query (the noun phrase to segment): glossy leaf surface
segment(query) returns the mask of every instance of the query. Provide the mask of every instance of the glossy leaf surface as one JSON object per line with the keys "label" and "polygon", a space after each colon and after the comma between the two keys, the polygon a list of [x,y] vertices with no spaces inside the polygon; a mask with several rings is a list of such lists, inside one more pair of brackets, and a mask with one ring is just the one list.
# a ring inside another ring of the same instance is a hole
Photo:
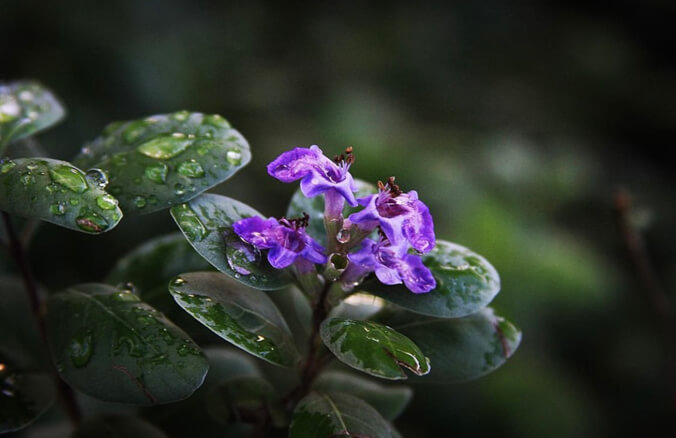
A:
{"label": "glossy leaf surface", "polygon": [[241,240],[233,231],[232,224],[242,218],[262,215],[250,207],[236,200],[223,196],[212,194],[204,194],[189,202],[173,207],[170,212],[176,223],[195,250],[220,271],[244,284],[258,289],[269,290],[281,288],[291,283],[291,276],[285,271],[275,269],[269,264],[265,255],[257,249]]}
{"label": "glossy leaf surface", "polygon": [[391,438],[391,430],[388,424],[375,409],[362,400],[350,395],[338,393],[330,394],[319,392],[312,392],[301,400],[294,411],[289,433],[290,438],[332,437],[347,436],[378,438]]}
{"label": "glossy leaf surface", "polygon": [[385,385],[367,378],[338,371],[326,371],[315,382],[313,386],[316,390],[327,393],[344,392],[366,401],[369,405],[373,407],[387,420],[392,420],[398,417],[404,410],[410,401],[413,395],[413,391],[409,386],[389,384]]}
{"label": "glossy leaf surface", "polygon": [[103,189],[98,183],[79,169],[67,162],[44,158],[22,158],[13,160],[7,159],[0,161],[0,209],[19,216],[42,219],[60,226],[87,233],[96,234],[108,231],[115,227],[122,218],[122,213],[117,204],[117,200]]}
{"label": "glossy leaf surface", "polygon": [[424,382],[454,383],[476,379],[500,367],[517,349],[521,340],[521,331],[503,317],[496,315],[490,307],[475,314],[462,318],[451,319],[422,317],[418,316],[414,319],[412,314],[403,311],[384,312],[378,319],[394,327],[415,341],[430,358],[434,366],[430,374],[424,378]]}
{"label": "glossy leaf surface", "polygon": [[432,316],[447,318],[457,318],[472,314],[488,305],[500,290],[500,281],[497,271],[485,258],[462,246],[447,241],[437,240],[435,248],[429,253],[422,255],[423,262],[431,271],[437,282],[437,287],[428,293],[420,294],[414,294],[403,285],[389,286],[384,285],[374,278],[365,281],[360,288],[384,299],[414,312]]}
{"label": "glossy leaf surface", "polygon": [[110,181],[110,192],[119,199],[123,212],[133,214],[146,214],[184,202],[229,178],[250,161],[251,155],[247,140],[221,116],[181,111],[170,114],[156,115],[138,120],[112,123],[106,127],[102,135],[85,146],[75,161],[82,168],[99,168],[106,172]]}
{"label": "glossy leaf surface", "polygon": [[198,347],[186,334],[153,308],[143,302],[131,292],[102,284],[86,284],[72,287],[49,297],[47,323],[49,344],[53,359],[63,379],[81,392],[101,400],[146,405],[174,402],[190,396],[202,383],[208,368],[208,362]]}
{"label": "glossy leaf surface", "polygon": [[415,343],[408,338],[389,327],[375,322],[333,318],[325,320],[320,327],[320,334],[324,343],[335,356],[347,365],[371,375],[382,378],[395,380],[408,378],[402,368],[405,368],[418,375],[424,375],[430,372],[429,361]]}
{"label": "glossy leaf surface", "polygon": [[300,359],[286,323],[276,306],[264,292],[247,287],[220,273],[214,272],[196,272],[182,274],[170,282],[169,289],[177,303],[192,316],[219,336],[236,346],[264,360],[277,365],[289,367],[295,366]]}
{"label": "glossy leaf surface", "polygon": [[45,129],[59,122],[65,116],[65,109],[53,94],[39,83],[31,81],[21,81],[7,84],[0,84],[0,155],[4,155],[4,147],[11,142],[21,139]]}

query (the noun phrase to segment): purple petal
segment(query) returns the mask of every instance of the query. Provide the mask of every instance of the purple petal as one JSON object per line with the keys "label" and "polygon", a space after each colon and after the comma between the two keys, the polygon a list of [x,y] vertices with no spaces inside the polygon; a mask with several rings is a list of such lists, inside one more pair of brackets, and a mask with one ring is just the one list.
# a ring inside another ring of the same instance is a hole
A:
{"label": "purple petal", "polygon": [[415,249],[424,253],[429,252],[435,245],[435,237],[433,220],[428,208],[423,202],[416,200],[413,204],[413,211],[407,215],[402,225],[403,234]]}
{"label": "purple petal", "polygon": [[236,234],[242,239],[258,248],[263,249],[270,248],[276,244],[274,229],[279,226],[278,221],[273,218],[266,219],[255,216],[256,217],[245,218],[233,223],[233,228]]}
{"label": "purple petal", "polygon": [[278,269],[282,269],[287,267],[292,264],[298,255],[298,253],[292,250],[286,248],[280,245],[278,245],[270,249],[268,253],[268,260],[272,266]]}
{"label": "purple petal", "polygon": [[380,265],[375,269],[375,273],[380,282],[387,285],[391,285],[398,284],[402,283],[402,281],[397,271],[397,270],[386,267],[384,265]]}
{"label": "purple petal", "polygon": [[269,175],[283,182],[291,182],[299,179],[305,176],[309,172],[315,168],[317,163],[322,157],[327,159],[315,145],[311,148],[295,148],[289,151],[283,153],[270,163],[268,164],[267,169]]}
{"label": "purple petal", "polygon": [[415,293],[425,293],[433,290],[436,286],[436,281],[431,272],[422,262],[421,257],[411,254],[407,254],[402,258],[397,270],[401,278],[408,289]]}

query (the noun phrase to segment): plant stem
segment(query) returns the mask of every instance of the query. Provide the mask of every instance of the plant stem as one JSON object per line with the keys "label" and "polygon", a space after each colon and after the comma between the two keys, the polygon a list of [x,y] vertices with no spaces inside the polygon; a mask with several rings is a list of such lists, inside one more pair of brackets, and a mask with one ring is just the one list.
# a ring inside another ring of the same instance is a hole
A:
{"label": "plant stem", "polygon": [[656,270],[653,265],[647,250],[641,237],[632,224],[630,219],[631,207],[631,201],[627,193],[620,191],[615,194],[615,207],[618,223],[624,244],[642,287],[640,289],[650,309],[658,322],[662,332],[667,364],[667,374],[671,411],[676,415],[676,343],[674,339],[676,332],[676,320],[672,304],[660,283]]}
{"label": "plant stem", "polygon": [[[48,349],[48,344],[46,331],[46,327],[42,304],[35,279],[28,264],[22,244],[12,223],[10,215],[2,210],[2,216],[6,229],[9,242],[9,250],[20,272],[29,300],[32,312],[40,333],[44,346]],[[81,416],[80,411],[71,388],[61,380],[56,370],[52,367],[53,376],[59,397],[71,422],[74,426],[79,424]]]}
{"label": "plant stem", "polygon": [[321,341],[319,331],[321,324],[327,316],[329,312],[329,308],[327,300],[333,282],[327,281],[318,297],[313,309],[313,322],[312,331],[308,340],[308,351],[306,360],[301,373],[301,380],[299,386],[292,391],[287,397],[289,410],[293,410],[295,406],[309,391],[314,380],[325,363],[319,360],[318,354],[321,346]]}

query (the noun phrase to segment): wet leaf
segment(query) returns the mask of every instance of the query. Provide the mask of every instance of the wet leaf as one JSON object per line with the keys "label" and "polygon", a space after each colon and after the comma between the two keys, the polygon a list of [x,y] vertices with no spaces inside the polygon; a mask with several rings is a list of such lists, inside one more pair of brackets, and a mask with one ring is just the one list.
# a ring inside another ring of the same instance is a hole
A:
{"label": "wet leaf", "polygon": [[119,199],[122,210],[130,214],[146,214],[185,202],[229,178],[250,161],[251,155],[247,141],[221,116],[181,111],[175,113],[150,116],[144,119],[113,123],[107,126],[101,136],[85,146],[74,162],[82,168],[99,168],[106,172],[110,180],[110,192]]}
{"label": "wet leaf", "polygon": [[429,361],[415,343],[408,338],[389,327],[375,322],[333,318],[325,320],[320,327],[320,334],[324,343],[337,358],[346,364],[356,369],[377,377],[394,380],[407,378],[402,368],[405,368],[417,375],[424,375],[430,372]]}
{"label": "wet leaf", "polygon": [[329,437],[350,436],[376,438],[392,438],[391,430],[389,425],[375,409],[362,400],[353,396],[339,393],[329,394],[321,392],[312,392],[301,400],[294,411],[289,433],[289,438]]}
{"label": "wet leaf", "polygon": [[[286,217],[290,218],[297,217],[302,217],[303,213],[308,213],[310,220],[307,230],[308,234],[321,244],[326,246],[326,233],[324,225],[324,196],[318,196],[311,198],[306,197],[299,188],[293,195],[286,213]],[[374,185],[359,179],[355,179],[358,190],[355,194],[356,198],[370,195],[377,192],[377,188]],[[350,207],[346,203],[342,211],[345,217],[354,212],[355,212],[363,207]]]}
{"label": "wet leaf", "polygon": [[103,416],[86,419],[78,428],[73,435],[73,438],[167,438],[166,434],[152,424],[139,418],[115,415],[107,415]]}
{"label": "wet leaf", "polygon": [[212,194],[204,194],[188,203],[175,206],[171,210],[171,215],[189,242],[199,254],[220,271],[249,286],[259,289],[268,290],[279,289],[291,283],[292,279],[287,271],[273,268],[263,253],[240,239],[233,231],[232,224],[242,218],[262,215],[250,207],[238,201],[224,196]]}
{"label": "wet leaf", "polygon": [[472,314],[488,305],[500,290],[500,281],[497,271],[485,258],[462,246],[447,241],[437,240],[435,248],[429,253],[422,255],[423,262],[432,272],[437,282],[437,287],[428,293],[420,294],[414,294],[403,285],[388,286],[381,283],[376,279],[372,278],[364,282],[359,288],[414,312],[432,316],[447,318],[457,318]]}
{"label": "wet leaf", "polygon": [[180,275],[170,282],[169,289],[177,303],[196,319],[222,338],[249,353],[271,363],[282,366],[292,367],[298,364],[300,356],[295,346],[286,323],[276,306],[265,293],[245,286],[220,273],[214,272],[194,272]]}
{"label": "wet leaf", "polygon": [[316,390],[327,393],[340,392],[344,392],[366,401],[369,405],[373,407],[387,420],[393,420],[399,416],[404,410],[412,398],[413,392],[410,387],[402,385],[384,385],[373,380],[339,371],[327,371],[321,375],[315,382],[313,386]]}
{"label": "wet leaf", "polygon": [[37,371],[26,365],[14,360],[9,351],[0,344],[0,434],[19,430],[29,425],[47,411],[52,405],[55,399],[55,392],[52,379],[47,373]]}
{"label": "wet leaf", "polygon": [[240,376],[222,381],[209,390],[205,396],[206,409],[214,420],[223,424],[236,421],[245,416],[250,419],[259,417],[261,422],[265,420],[266,411],[276,396],[275,389],[267,380],[259,376]]}
{"label": "wet leaf", "polygon": [[202,383],[208,368],[208,362],[199,348],[186,334],[153,308],[140,301],[139,297],[129,291],[102,284],[85,284],[72,287],[51,296],[48,301],[47,329],[51,353],[58,370],[64,380],[79,391],[101,400],[142,405],[150,405],[177,401],[190,396]]}
{"label": "wet leaf", "polygon": [[31,81],[22,81],[5,84],[0,83],[0,156],[4,155],[5,146],[10,143],[41,131],[59,122],[65,116],[65,111],[62,105],[50,91],[37,82]]}
{"label": "wet leaf", "polygon": [[521,331],[503,317],[496,315],[492,308],[486,308],[475,314],[462,318],[451,319],[423,317],[399,310],[384,311],[377,319],[390,325],[416,342],[429,357],[434,366],[430,374],[424,378],[424,382],[453,383],[476,379],[500,367],[517,349],[521,340]]}
{"label": "wet leaf", "polygon": [[96,234],[108,231],[115,227],[122,218],[122,213],[117,204],[117,200],[109,194],[96,182],[68,162],[43,158],[0,159],[0,209],[15,215],[31,218],[38,218],[66,228],[92,234]]}

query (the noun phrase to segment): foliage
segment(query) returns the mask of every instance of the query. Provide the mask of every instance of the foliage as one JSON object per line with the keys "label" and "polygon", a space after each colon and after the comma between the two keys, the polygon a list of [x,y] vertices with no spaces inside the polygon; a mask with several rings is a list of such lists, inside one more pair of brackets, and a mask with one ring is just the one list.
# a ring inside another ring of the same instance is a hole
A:
{"label": "foliage", "polygon": [[[0,163],[0,207],[6,227],[6,246],[18,269],[18,277],[1,278],[3,300],[11,310],[0,322],[0,434],[24,428],[44,414],[58,397],[76,428],[74,436],[165,436],[160,429],[177,408],[194,414],[206,433],[244,434],[285,430],[293,437],[357,436],[400,437],[392,423],[411,400],[412,388],[386,381],[414,378],[446,383],[475,379],[498,368],[515,352],[522,337],[518,328],[487,306],[501,289],[498,273],[486,259],[462,246],[435,238],[431,213],[414,190],[404,194],[392,179],[377,186],[352,178],[348,168],[355,161],[351,147],[331,161],[316,146],[284,152],[268,166],[268,174],[284,182],[302,180],[288,207],[288,218],[267,218],[240,201],[205,191],[227,180],[251,160],[250,147],[222,116],[182,111],[111,124],[71,162],[42,157],[6,157]],[[137,215],[168,209],[182,235],[176,233],[145,242],[119,260],[103,283],[82,283],[45,294],[36,285],[10,214],[90,234],[107,233],[126,216]],[[0,147],[19,142],[59,121],[63,108],[50,91],[36,83],[0,84]],[[109,412],[89,416],[79,426],[82,408],[72,391],[103,401],[150,407],[145,419]],[[192,339],[204,339],[204,328],[239,350],[209,347]],[[263,374],[245,353],[286,370]],[[51,356],[51,367],[41,362],[40,336]],[[287,292],[295,298],[292,307],[281,305]],[[160,421],[152,412],[168,413]],[[21,300],[23,288],[30,300]],[[359,301],[367,295],[372,304]]]}

